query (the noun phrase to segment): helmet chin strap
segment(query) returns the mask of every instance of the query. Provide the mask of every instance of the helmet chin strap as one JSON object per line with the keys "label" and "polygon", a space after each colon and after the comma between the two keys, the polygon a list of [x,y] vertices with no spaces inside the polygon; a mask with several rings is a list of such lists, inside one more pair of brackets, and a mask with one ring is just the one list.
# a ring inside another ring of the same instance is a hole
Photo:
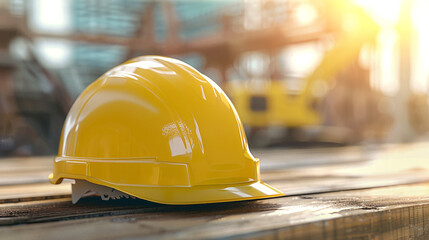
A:
{"label": "helmet chin strap", "polygon": [[75,180],[75,183],[72,184],[72,203],[74,204],[76,203],[83,197],[95,195],[100,195],[101,199],[106,201],[112,199],[131,198],[135,199],[135,197],[122,192],[112,188],[96,184],[83,180]]}

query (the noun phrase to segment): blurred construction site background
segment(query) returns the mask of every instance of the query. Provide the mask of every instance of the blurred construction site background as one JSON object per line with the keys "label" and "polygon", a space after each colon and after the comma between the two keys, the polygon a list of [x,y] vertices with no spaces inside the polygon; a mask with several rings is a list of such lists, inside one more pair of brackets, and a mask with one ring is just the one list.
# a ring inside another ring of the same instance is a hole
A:
{"label": "blurred construction site background", "polygon": [[188,63],[218,83],[233,101],[244,124],[251,146],[297,146],[304,144],[357,144],[414,141],[429,129],[428,99],[429,83],[429,19],[429,1],[421,0],[215,0],[208,1],[182,0],[147,1],[142,0],[0,0],[0,156],[50,155],[56,153],[64,119],[73,102],[84,88],[109,69],[135,56],[151,54],[176,57]]}

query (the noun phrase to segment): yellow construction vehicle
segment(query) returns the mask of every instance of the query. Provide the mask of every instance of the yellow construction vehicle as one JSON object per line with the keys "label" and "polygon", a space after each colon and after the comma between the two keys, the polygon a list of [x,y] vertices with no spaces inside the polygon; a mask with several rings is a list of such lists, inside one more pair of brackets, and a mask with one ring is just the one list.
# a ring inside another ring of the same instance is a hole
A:
{"label": "yellow construction vehicle", "polygon": [[[360,8],[356,6],[351,7],[349,3],[346,7],[338,8],[337,10],[346,8],[348,10],[340,13],[343,20],[347,24],[344,24],[336,43],[331,49],[326,52],[317,67],[308,76],[303,79],[303,88],[298,92],[291,93],[290,89],[285,81],[274,80],[266,81],[262,85],[255,86],[249,81],[242,81],[234,84],[228,83],[227,89],[245,126],[252,128],[261,128],[273,126],[279,126],[291,128],[298,128],[309,126],[320,125],[323,120],[320,113],[316,107],[320,97],[315,94],[319,89],[321,85],[327,87],[342,69],[346,68],[358,58],[360,51],[365,44],[374,41],[379,31],[379,27],[370,16],[369,16]],[[341,26],[341,22],[336,24]]]}

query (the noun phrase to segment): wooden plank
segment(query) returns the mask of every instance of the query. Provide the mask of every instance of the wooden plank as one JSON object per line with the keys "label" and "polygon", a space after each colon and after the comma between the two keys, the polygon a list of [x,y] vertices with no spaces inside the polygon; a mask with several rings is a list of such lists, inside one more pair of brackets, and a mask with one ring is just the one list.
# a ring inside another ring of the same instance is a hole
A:
{"label": "wooden plank", "polygon": [[[304,164],[294,168],[288,168],[283,162],[287,156],[303,161],[325,154],[328,156],[332,150],[311,150],[305,154],[295,151],[276,150],[263,155],[271,165],[262,172],[262,178],[269,183],[294,196],[256,201],[186,206],[166,206],[141,200],[131,201],[121,200],[104,202],[97,198],[88,198],[76,205],[72,205],[69,197],[70,191],[69,184],[54,185],[28,180],[31,184],[6,184],[0,187],[0,226],[0,239],[57,239],[59,231],[65,239],[71,238],[108,239],[119,237],[128,238],[140,237],[173,239],[212,238],[289,238],[306,239],[321,235],[326,239],[369,238],[400,236],[404,238],[415,237],[429,237],[425,226],[424,215],[428,216],[429,199],[427,195],[429,183],[360,190],[356,189],[405,184],[429,181],[429,171],[426,166],[426,157],[429,150],[426,143],[387,147],[387,151],[377,152],[370,160],[346,161],[340,164],[335,161],[325,165],[315,167]],[[25,176],[25,172],[43,174],[51,168],[52,158],[36,158],[36,166],[24,158],[25,166],[16,161],[5,161],[0,164],[7,167],[11,173],[0,171],[0,184],[2,176],[12,177],[14,173]],[[351,152],[345,151],[337,156],[346,155]],[[395,219],[394,223],[385,219]],[[322,194],[314,193],[331,192]]]}
{"label": "wooden plank", "polygon": [[[326,168],[324,172],[323,169],[318,168],[302,171],[298,174],[295,170],[268,171],[262,172],[262,178],[266,182],[276,187],[282,191],[288,196],[329,192],[345,190],[352,190],[396,185],[417,183],[429,181],[429,172],[420,171],[386,174],[373,175],[357,177],[352,175],[351,176],[343,175],[330,175],[329,173],[337,169],[335,168]],[[45,195],[46,199],[68,197],[71,193],[70,181],[65,180],[62,184],[56,185],[49,184],[46,179],[46,183],[0,186],[0,203],[7,203],[41,200]]]}
{"label": "wooden plank", "polygon": [[20,157],[6,158],[0,159],[0,174],[12,172],[24,172],[43,171],[52,170],[53,164],[53,156],[43,156],[41,157]]}
{"label": "wooden plank", "polygon": [[[145,203],[124,215],[118,216],[107,216],[73,220],[0,227],[0,233],[1,239],[57,239],[60,233],[62,239],[113,239],[118,238],[177,239],[218,239],[222,238],[261,239],[287,238],[300,239],[347,239],[366,238],[379,239],[383,238],[390,239],[396,238],[407,239],[413,238],[424,239],[429,237],[429,226],[426,225],[429,214],[429,183],[353,191],[349,191],[263,200],[218,204],[209,204],[193,206],[169,206],[149,209]],[[100,207],[103,203],[95,202],[87,205],[74,205],[77,212]]]}
{"label": "wooden plank", "polygon": [[384,147],[380,147],[375,149],[368,149],[358,146],[348,146],[346,147],[313,148],[297,149],[271,148],[265,149],[259,149],[251,150],[254,156],[260,159],[261,167],[262,171],[283,169],[288,168],[297,168],[319,166],[325,165],[357,163],[358,164],[372,159],[374,154],[380,151],[385,151]]}
{"label": "wooden plank", "polygon": [[72,204],[70,196],[64,196],[61,198],[36,200],[24,202],[4,204],[0,204],[0,226],[4,226],[17,224],[34,223],[57,221],[61,221],[73,219],[92,218],[96,217],[122,215],[135,213],[158,212],[165,211],[169,206],[154,203],[142,200],[128,200],[126,199],[114,201],[103,201],[98,197],[89,197],[82,200],[76,205]]}
{"label": "wooden plank", "polygon": [[40,183],[44,183],[48,182],[48,177],[51,172],[51,170],[40,170],[38,171],[30,171],[10,172],[0,173],[0,186],[4,186],[28,184]]}
{"label": "wooden plank", "polygon": [[[122,200],[101,201],[98,197],[91,197],[83,200],[77,205],[82,206],[90,205],[91,210],[80,211],[71,203],[70,194],[70,188],[69,184],[56,185],[44,184],[33,185],[11,186],[8,188],[0,188],[0,208],[0,225],[7,225],[51,221],[56,221],[73,218],[86,218],[98,216],[127,214],[131,211],[143,211],[145,212],[153,210],[146,208],[171,208],[168,206],[155,204],[146,201]],[[331,192],[339,190],[344,190],[344,185],[349,189],[360,189],[377,186],[387,186],[405,183],[415,183],[416,179],[416,175],[411,175],[407,174],[402,176],[379,176],[370,178],[358,179],[336,178],[329,177],[325,179],[321,178],[310,178],[306,180],[298,179],[286,181],[269,181],[268,183],[276,187],[285,192],[288,196],[310,194],[326,192]],[[8,213],[14,212],[13,217]],[[3,204],[5,203],[18,203],[16,204]],[[424,177],[429,181],[428,176]]]}
{"label": "wooden plank", "polygon": [[70,183],[67,183],[58,185],[54,185],[47,183],[43,183],[39,184],[18,185],[6,186],[0,186],[0,207],[2,203],[6,203],[21,202],[39,200],[43,199],[62,198],[71,194]]}
{"label": "wooden plank", "polygon": [[[388,150],[373,154],[372,160],[346,162],[345,164],[326,165],[310,167],[305,164],[300,167],[292,168],[284,168],[283,161],[311,161],[318,156],[326,157],[332,155],[338,157],[343,156],[347,159],[360,158],[362,154],[360,148],[354,147],[322,149],[307,149],[304,153],[301,151],[276,149],[270,152],[257,151],[263,160],[262,164],[268,163],[271,167],[275,165],[277,170],[262,170],[262,179],[284,191],[288,195],[309,194],[336,191],[416,183],[425,181],[429,181],[429,169],[426,168],[425,159],[420,156],[428,156],[427,142],[410,145],[394,145],[382,148]],[[0,203],[27,201],[32,199],[40,200],[43,195],[49,199],[70,194],[70,186],[64,183],[56,186],[48,184],[47,176],[52,167],[52,156],[43,158],[19,159],[6,159],[0,162],[0,169],[7,169],[11,172],[0,172]],[[25,186],[24,183],[32,183],[34,186]],[[406,163],[401,159],[407,159]],[[7,186],[17,184],[17,186]],[[363,155],[371,155],[367,153]]]}

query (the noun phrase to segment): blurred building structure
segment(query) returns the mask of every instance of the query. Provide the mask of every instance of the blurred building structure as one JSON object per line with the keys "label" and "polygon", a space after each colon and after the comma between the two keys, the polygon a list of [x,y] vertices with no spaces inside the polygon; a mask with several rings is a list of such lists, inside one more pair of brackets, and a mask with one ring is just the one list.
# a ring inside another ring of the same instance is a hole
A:
{"label": "blurred building structure", "polygon": [[[18,155],[41,154],[51,152],[52,146],[56,146],[60,132],[58,128],[72,103],[72,100],[58,79],[38,61],[31,47],[21,44],[19,39],[28,36],[27,20],[25,14],[19,14],[20,5],[1,3],[0,8],[1,23],[0,30],[0,104],[0,155],[6,155],[11,154]],[[18,51],[13,53],[14,43],[20,45]]]}
{"label": "blurred building structure", "polygon": [[[3,1],[0,5],[1,88],[0,95],[0,155],[23,154],[50,154],[55,153],[63,120],[74,99],[85,87],[110,68],[134,56],[150,54],[172,56],[184,60],[205,73],[228,91],[227,87],[248,82],[260,86],[272,81],[286,85],[281,91],[292,98],[304,88],[302,81],[315,70],[325,54],[340,40],[343,33],[361,21],[340,13],[355,5],[347,0],[275,0],[189,1],[91,0],[60,1],[68,16],[67,29],[63,31],[49,31],[37,29],[34,18],[39,4],[51,11],[62,13],[60,9],[48,9],[54,3],[47,0],[30,1],[20,0]],[[329,134],[319,133],[326,138],[334,138],[334,129],[347,129],[346,137],[342,135],[333,141],[359,141],[366,138],[383,139],[393,123],[386,106],[386,97],[370,83],[374,64],[362,64],[362,49],[367,49],[370,55],[374,56],[376,35],[368,43],[350,47],[352,55],[328,76],[323,83],[315,86],[319,90],[309,108],[316,106],[323,119],[320,124],[331,126]],[[290,51],[302,47],[315,49],[320,55],[307,58],[298,58]],[[426,97],[420,97],[417,105],[427,109]],[[302,71],[296,71],[295,62],[308,66]],[[47,55],[53,57],[54,61],[44,61]],[[45,52],[40,50],[42,44],[46,46]],[[422,126],[422,120],[415,120]],[[234,102],[234,94],[230,92]]]}

